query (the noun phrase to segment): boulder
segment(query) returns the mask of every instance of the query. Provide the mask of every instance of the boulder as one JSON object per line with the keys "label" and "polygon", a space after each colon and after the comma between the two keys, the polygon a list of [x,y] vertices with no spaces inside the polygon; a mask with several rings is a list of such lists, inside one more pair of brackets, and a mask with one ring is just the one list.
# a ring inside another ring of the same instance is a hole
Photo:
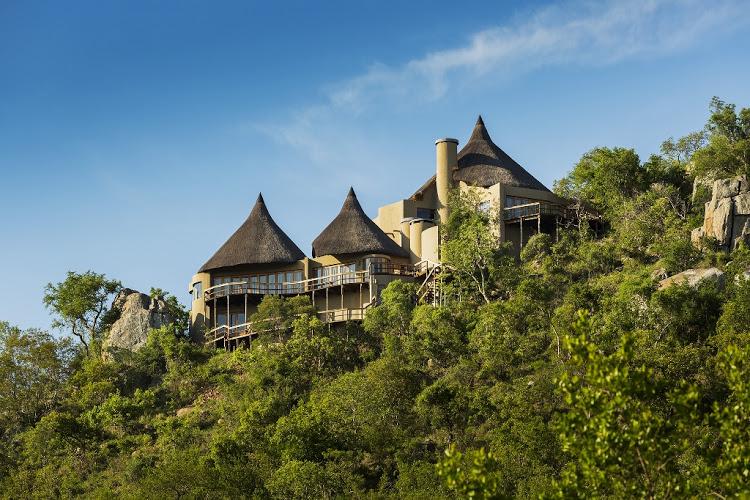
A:
{"label": "boulder", "polygon": [[743,175],[739,176],[738,178],[740,182],[740,186],[739,190],[740,194],[742,194],[750,192],[750,185],[748,182],[747,176],[743,174]]}
{"label": "boulder", "polygon": [[667,278],[668,276],[666,269],[662,267],[661,267],[654,270],[651,275],[652,278],[662,280]]}
{"label": "boulder", "polygon": [[742,243],[750,246],[750,216],[739,216],[734,218],[733,225],[732,244],[732,248],[735,249]]}
{"label": "boulder", "polygon": [[704,281],[711,280],[716,282],[720,291],[724,288],[724,272],[717,268],[714,267],[710,268],[701,268],[689,269],[660,281],[658,289],[662,290],[674,284],[678,284],[687,283],[690,287],[695,287]]}
{"label": "boulder", "polygon": [[739,195],[742,182],[742,178],[738,177],[739,178],[723,179],[717,180],[714,182],[713,189],[712,203],[716,206],[716,202],[725,198],[730,198]]}
{"label": "boulder", "polygon": [[119,318],[112,326],[108,336],[103,345],[103,351],[105,355],[105,359],[119,350],[128,350],[133,352],[146,344],[150,329],[157,329],[170,324],[175,321],[163,296],[157,296],[152,298],[148,295],[127,288],[120,291],[113,301],[112,310],[119,312]]}
{"label": "boulder", "polygon": [[721,246],[727,246],[731,243],[732,229],[733,203],[731,198],[724,198],[719,200],[713,214],[712,231],[714,236]]}
{"label": "boulder", "polygon": [[734,215],[750,215],[750,193],[743,193],[733,198],[734,202]]}
{"label": "boulder", "polygon": [[696,245],[700,245],[702,241],[704,233],[704,229],[703,227],[699,227],[694,229],[691,231],[691,241]]}

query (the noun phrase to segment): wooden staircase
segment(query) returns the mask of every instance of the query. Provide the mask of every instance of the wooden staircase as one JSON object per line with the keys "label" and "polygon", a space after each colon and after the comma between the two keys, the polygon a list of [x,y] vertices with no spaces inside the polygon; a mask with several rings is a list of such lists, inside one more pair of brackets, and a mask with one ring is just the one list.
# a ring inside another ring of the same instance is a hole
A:
{"label": "wooden staircase", "polygon": [[437,305],[440,301],[440,293],[439,278],[442,271],[442,264],[426,260],[416,264],[415,281],[417,282],[421,277],[422,281],[417,291],[417,302],[421,304],[428,304]]}

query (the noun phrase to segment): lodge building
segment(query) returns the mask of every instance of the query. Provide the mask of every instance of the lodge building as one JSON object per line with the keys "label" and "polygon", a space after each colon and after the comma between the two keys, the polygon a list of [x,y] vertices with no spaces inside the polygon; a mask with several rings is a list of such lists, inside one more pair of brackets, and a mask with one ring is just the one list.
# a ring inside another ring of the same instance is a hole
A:
{"label": "lodge building", "polygon": [[448,218],[448,191],[453,188],[477,190],[484,208],[502,207],[497,233],[500,242],[512,241],[518,254],[531,236],[540,232],[554,233],[566,216],[567,201],[557,196],[493,143],[480,115],[468,142],[459,153],[457,139],[448,138],[436,140],[436,173],[410,197],[380,208],[374,221],[366,216],[351,188],[338,215],[312,243],[312,257],[307,257],[273,220],[261,195],[246,220],[193,277],[189,288],[191,295],[190,335],[195,341],[211,343],[217,347],[233,348],[257,335],[249,319],[265,295],[308,295],[317,309],[319,317],[325,324],[362,320],[367,309],[376,305],[381,291],[394,279],[415,282],[419,285],[418,300],[435,303],[439,298],[440,268],[438,223]]}

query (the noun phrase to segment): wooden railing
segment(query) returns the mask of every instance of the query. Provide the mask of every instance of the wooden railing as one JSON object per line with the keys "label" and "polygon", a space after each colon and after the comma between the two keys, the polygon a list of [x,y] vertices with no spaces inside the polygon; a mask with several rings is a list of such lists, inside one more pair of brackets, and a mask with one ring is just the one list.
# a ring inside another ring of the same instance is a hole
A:
{"label": "wooden railing", "polygon": [[223,325],[217,327],[206,333],[206,342],[215,342],[221,340],[229,340],[249,335],[256,332],[251,328],[252,322],[247,322],[242,324],[233,326]]}
{"label": "wooden railing", "polygon": [[428,259],[426,259],[417,263],[413,266],[414,270],[414,274],[418,276],[428,274],[442,265]]}
{"label": "wooden railing", "polygon": [[[242,324],[230,326],[228,325],[221,325],[208,331],[205,336],[207,343],[215,343],[218,341],[227,341],[271,331],[273,331],[273,328],[258,329],[256,326],[273,321],[272,317],[263,320],[252,322],[246,322]],[[350,321],[359,321],[363,320],[368,306],[361,308],[354,308],[332,309],[317,312],[318,319],[324,323],[332,323]]]}
{"label": "wooden railing", "polygon": [[510,220],[529,217],[537,217],[541,211],[541,215],[554,215],[564,217],[565,213],[564,207],[561,206],[555,203],[539,202],[530,203],[503,208],[503,216],[504,220]]}
{"label": "wooden railing", "polygon": [[407,264],[396,264],[388,262],[381,263],[371,263],[368,271],[372,274],[402,275],[406,275],[410,276],[414,275],[414,266]]}
{"label": "wooden railing", "polygon": [[350,284],[367,283],[369,279],[368,271],[353,271],[308,279],[300,281],[275,283],[237,282],[228,283],[212,286],[204,291],[206,300],[234,295],[250,294],[259,295],[295,295],[336,286]]}
{"label": "wooden railing", "polygon": [[[205,301],[230,295],[241,295],[245,294],[260,295],[295,295],[324,289],[336,286],[351,284],[368,283],[370,275],[380,274],[414,276],[420,269],[416,266],[405,264],[383,263],[371,263],[369,270],[357,271],[352,271],[307,279],[299,281],[275,283],[237,282],[226,283],[212,286],[204,291]],[[426,260],[417,265],[427,266],[436,264]]]}
{"label": "wooden railing", "polygon": [[366,308],[359,309],[357,308],[353,309],[345,308],[343,309],[335,309],[320,311],[318,311],[318,318],[324,323],[332,323],[350,321],[360,321],[364,319]]}

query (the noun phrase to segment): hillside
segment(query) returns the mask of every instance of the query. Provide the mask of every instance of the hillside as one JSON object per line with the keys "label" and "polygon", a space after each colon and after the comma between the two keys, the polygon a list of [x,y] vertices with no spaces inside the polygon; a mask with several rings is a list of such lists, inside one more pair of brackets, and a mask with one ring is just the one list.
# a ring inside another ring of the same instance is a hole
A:
{"label": "hillside", "polygon": [[[592,224],[584,210],[555,236],[535,235],[517,260],[489,237],[496,212],[480,210],[471,195],[454,197],[443,248],[445,306],[414,305],[414,287],[395,281],[383,292],[381,305],[369,311],[364,322],[334,327],[320,323],[306,298],[266,297],[254,320],[268,322],[268,332],[247,348],[227,352],[190,344],[180,321],[151,332],[145,347],[103,362],[100,347],[113,318],[102,317],[99,325],[65,338],[0,322],[0,483],[3,498],[394,498],[652,498],[731,497],[750,490],[750,248],[740,240],[725,244],[707,235],[693,243],[690,232],[703,224],[715,180],[750,175],[750,111],[713,99],[707,129],[681,139],[665,141],[662,152],[643,162],[631,148],[598,148],[584,154],[568,176],[556,183],[557,194],[599,211],[602,223]],[[668,284],[662,279],[692,268],[716,268],[724,278]],[[119,282],[106,282],[108,301]]]}

